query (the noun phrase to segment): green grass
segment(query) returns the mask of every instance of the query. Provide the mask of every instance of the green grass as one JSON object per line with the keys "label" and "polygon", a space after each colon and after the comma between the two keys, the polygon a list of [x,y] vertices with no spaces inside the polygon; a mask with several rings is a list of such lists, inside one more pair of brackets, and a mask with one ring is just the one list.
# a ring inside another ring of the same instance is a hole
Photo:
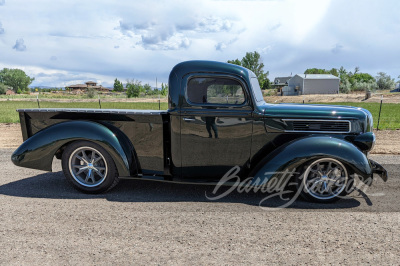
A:
{"label": "green grass", "polygon": [[[383,102],[382,107],[379,125],[379,129],[392,129],[390,130],[400,129],[400,104],[394,103],[387,103]],[[333,103],[328,103],[334,105],[341,105],[359,107],[364,108],[370,111],[373,117],[374,121],[374,129],[378,128],[377,127],[378,119],[379,115],[380,103],[375,103],[353,102],[337,102]],[[326,104],[325,102],[320,104]]]}
{"label": "green grass", "polygon": [[[14,110],[18,109],[33,108],[37,108],[37,103],[33,101],[0,101],[0,123],[19,123],[18,113]],[[390,103],[383,103],[382,108],[379,129],[400,129],[400,104]],[[103,109],[148,109],[159,110],[158,102],[150,103],[146,103],[138,102],[140,103],[126,102],[102,102],[101,104]],[[98,102],[48,102],[42,101],[40,104],[41,108],[99,108]],[[374,120],[374,128],[378,127],[377,126],[380,103],[376,103],[344,102],[342,103],[330,103],[334,105],[343,105],[361,107],[367,109],[372,113]],[[161,110],[167,110],[167,103],[161,103]]]}

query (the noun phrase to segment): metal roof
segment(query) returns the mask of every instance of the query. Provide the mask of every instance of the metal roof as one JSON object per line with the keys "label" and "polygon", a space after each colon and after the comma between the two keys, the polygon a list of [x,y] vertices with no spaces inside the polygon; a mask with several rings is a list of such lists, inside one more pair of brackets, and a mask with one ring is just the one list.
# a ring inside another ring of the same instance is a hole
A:
{"label": "metal roof", "polygon": [[298,76],[304,79],[339,79],[339,78],[333,75],[329,74],[295,74]]}

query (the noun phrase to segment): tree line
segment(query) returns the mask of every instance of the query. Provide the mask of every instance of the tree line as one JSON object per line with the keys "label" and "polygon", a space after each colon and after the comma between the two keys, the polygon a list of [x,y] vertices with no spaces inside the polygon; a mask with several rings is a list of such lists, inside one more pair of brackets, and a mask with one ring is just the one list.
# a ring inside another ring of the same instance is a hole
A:
{"label": "tree line", "polygon": [[[331,74],[340,78],[340,84],[339,88],[341,93],[348,93],[353,91],[374,90],[389,90],[394,88],[396,83],[394,78],[383,72],[378,72],[375,77],[367,73],[361,73],[359,67],[355,67],[354,71],[348,71],[343,66],[338,69],[334,68],[329,70],[317,68],[309,68],[303,74]],[[22,69],[15,69],[3,68],[0,72],[0,94],[4,94],[9,87],[16,93],[30,92],[30,90],[28,86],[36,79],[28,76]],[[241,66],[251,70],[256,76],[263,91],[271,88],[271,82],[268,77],[269,71],[264,72],[264,65],[258,52],[247,52],[241,60],[237,59],[226,61],[229,63]],[[127,97],[134,97],[154,95],[161,95],[166,96],[168,93],[168,85],[162,83],[161,89],[154,89],[148,84],[144,84],[140,81],[132,79],[127,81],[125,86]],[[125,90],[122,82],[116,78],[114,81],[113,91],[118,92],[122,92]],[[55,89],[39,89],[34,91],[52,91]]]}
{"label": "tree line", "polygon": [[[162,83],[161,85],[161,89],[156,88],[154,89],[148,84],[144,84],[143,86],[141,81],[132,79],[133,80],[127,80],[125,88],[126,88],[127,97],[129,98],[133,97],[135,98],[140,96],[141,95],[147,96],[154,95],[159,95],[166,96],[168,93],[168,85]],[[114,81],[113,91],[116,92],[123,92],[124,88],[123,83],[116,78]]]}

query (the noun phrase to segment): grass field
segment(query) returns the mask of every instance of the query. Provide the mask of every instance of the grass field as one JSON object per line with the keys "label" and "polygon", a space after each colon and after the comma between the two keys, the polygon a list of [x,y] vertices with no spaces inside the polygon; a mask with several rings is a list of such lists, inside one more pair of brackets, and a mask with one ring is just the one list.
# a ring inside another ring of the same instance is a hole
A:
{"label": "grass field", "polygon": [[[0,123],[19,123],[18,113],[14,110],[18,109],[31,108],[38,108],[37,103],[32,101],[2,101],[0,104]],[[400,104],[390,103],[383,103],[382,108],[379,129],[400,129]],[[159,107],[158,103],[126,102],[102,102],[101,104],[103,109],[149,109],[158,110]],[[41,108],[99,108],[98,102],[46,102],[44,101],[40,103]],[[377,126],[380,103],[365,103],[355,102],[353,103],[345,102],[343,103],[330,103],[336,105],[347,105],[361,107],[367,109],[372,113],[374,120],[374,128],[378,127]],[[167,103],[161,103],[161,110],[167,110]]]}

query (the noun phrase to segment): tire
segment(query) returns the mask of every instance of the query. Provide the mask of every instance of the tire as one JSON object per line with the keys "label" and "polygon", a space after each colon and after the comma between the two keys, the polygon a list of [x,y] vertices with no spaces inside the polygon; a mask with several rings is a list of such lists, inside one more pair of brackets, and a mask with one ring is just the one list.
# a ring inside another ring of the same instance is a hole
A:
{"label": "tire", "polygon": [[349,175],[347,169],[342,162],[332,158],[327,157],[312,161],[305,165],[301,175],[297,177],[297,189],[301,189],[300,196],[307,201],[322,203],[329,203],[334,202],[344,197],[351,192],[354,181]]}
{"label": "tire", "polygon": [[68,145],[65,149],[62,155],[62,164],[63,172],[67,180],[78,190],[85,193],[95,194],[107,191],[113,188],[119,182],[118,173],[114,161],[107,151],[98,144],[88,141],[77,141]]}

